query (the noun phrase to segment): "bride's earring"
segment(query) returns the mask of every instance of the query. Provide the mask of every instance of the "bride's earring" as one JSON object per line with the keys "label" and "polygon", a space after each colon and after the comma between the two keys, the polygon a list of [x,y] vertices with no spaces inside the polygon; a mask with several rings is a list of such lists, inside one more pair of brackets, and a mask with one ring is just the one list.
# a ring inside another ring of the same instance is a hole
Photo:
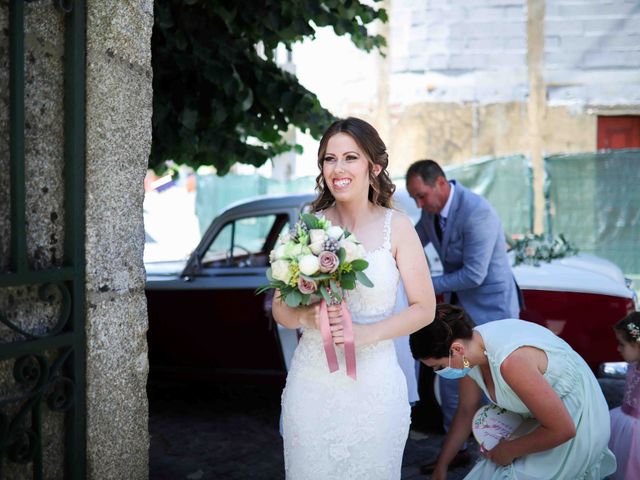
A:
{"label": "bride's earring", "polygon": [[470,367],[470,363],[467,358],[463,356],[463,366],[464,368],[468,368]]}

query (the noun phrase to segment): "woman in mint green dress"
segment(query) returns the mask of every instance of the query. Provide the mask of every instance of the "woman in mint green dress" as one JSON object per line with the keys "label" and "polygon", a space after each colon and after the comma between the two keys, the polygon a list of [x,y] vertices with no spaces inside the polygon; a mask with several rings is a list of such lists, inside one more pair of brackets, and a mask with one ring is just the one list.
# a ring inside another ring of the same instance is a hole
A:
{"label": "woman in mint green dress", "polygon": [[463,309],[449,305],[438,305],[435,322],[411,335],[410,342],[413,356],[446,378],[459,378],[459,404],[431,478],[435,480],[445,479],[448,465],[470,434],[473,416],[481,404],[483,394],[498,406],[528,418],[534,417],[540,425],[528,434],[512,440],[503,440],[491,450],[483,451],[483,457],[464,479],[482,480],[498,479],[557,480],[601,479],[616,471],[616,461],[608,446],[610,429],[608,408],[600,387],[591,370],[580,356],[565,342],[546,328],[530,322],[512,319],[498,320],[475,327]]}

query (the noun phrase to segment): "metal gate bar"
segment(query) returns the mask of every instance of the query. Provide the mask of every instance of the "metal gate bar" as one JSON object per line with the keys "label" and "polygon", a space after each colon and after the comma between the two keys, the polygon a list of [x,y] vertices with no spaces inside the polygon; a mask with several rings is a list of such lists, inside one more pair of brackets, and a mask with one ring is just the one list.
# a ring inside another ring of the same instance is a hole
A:
{"label": "metal gate bar", "polygon": [[[9,272],[0,273],[0,288],[38,286],[41,300],[53,302],[57,298],[61,303],[60,313],[54,327],[45,334],[39,335],[22,329],[0,311],[0,322],[21,335],[20,340],[0,344],[0,361],[14,361],[13,376],[16,383],[28,387],[28,393],[8,398],[0,398],[0,478],[3,478],[3,465],[7,459],[15,463],[32,463],[33,479],[40,479],[44,477],[41,432],[43,410],[48,407],[51,411],[65,412],[64,441],[65,445],[64,478],[83,479],[86,473],[86,428],[85,371],[86,367],[85,308],[85,94],[86,16],[84,0],[54,0],[54,4],[65,18],[64,45],[64,193],[65,230],[62,267],[41,271],[31,270],[28,263],[26,221],[25,145],[25,0],[11,0],[9,6],[10,168],[11,205],[10,210],[11,231]],[[4,406],[9,404],[19,405],[18,413],[11,419],[4,411]],[[56,351],[57,357],[50,361],[44,353]]]}

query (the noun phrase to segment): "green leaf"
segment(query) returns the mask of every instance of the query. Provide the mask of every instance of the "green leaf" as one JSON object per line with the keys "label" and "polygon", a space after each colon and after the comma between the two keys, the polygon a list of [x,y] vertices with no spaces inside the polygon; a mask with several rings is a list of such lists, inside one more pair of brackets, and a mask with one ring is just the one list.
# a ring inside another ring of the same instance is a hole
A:
{"label": "green leaf", "polygon": [[190,130],[194,130],[198,119],[198,113],[196,110],[185,108],[182,112],[180,116],[180,123],[186,128]]}
{"label": "green leaf", "polygon": [[356,271],[360,271],[365,270],[368,266],[368,262],[365,260],[359,259],[357,259],[351,262],[352,269]]}
{"label": "green leaf", "polygon": [[326,288],[320,288],[319,291],[321,295],[328,305],[329,304],[331,303],[331,298],[327,291],[326,292]]}
{"label": "green leaf", "polygon": [[264,293],[264,292],[273,288],[271,285],[266,285],[261,287],[260,287],[255,290],[254,294],[257,295]]}
{"label": "green leaf", "polygon": [[342,248],[342,247],[338,249],[337,254],[339,261],[340,264],[343,264],[345,260],[346,256],[346,252],[344,248]]}
{"label": "green leaf", "polygon": [[310,294],[302,294],[301,297],[301,304],[304,305],[308,305],[310,300],[311,296]]}
{"label": "green leaf", "polygon": [[302,300],[302,295],[299,291],[295,290],[293,290],[284,297],[285,302],[289,307],[294,308],[298,307],[300,304]]}
{"label": "green leaf", "polygon": [[355,288],[356,284],[356,273],[354,272],[347,272],[342,274],[341,283],[343,289],[346,290],[351,290]]}
{"label": "green leaf", "polygon": [[306,213],[302,213],[304,214],[301,214],[301,218],[305,224],[309,229],[314,229],[318,228],[318,218],[314,215]]}
{"label": "green leaf", "polygon": [[330,280],[330,287],[332,295],[337,301],[341,302],[342,300],[342,292],[335,281],[334,280]]}
{"label": "green leaf", "polygon": [[300,276],[305,279],[311,281],[316,281],[316,282],[324,280],[331,279],[332,278],[331,274],[316,274],[312,276],[310,276],[300,273]]}
{"label": "green leaf", "polygon": [[374,286],[370,279],[369,279],[365,273],[360,271],[356,271],[355,274],[358,281],[365,286],[370,288]]}

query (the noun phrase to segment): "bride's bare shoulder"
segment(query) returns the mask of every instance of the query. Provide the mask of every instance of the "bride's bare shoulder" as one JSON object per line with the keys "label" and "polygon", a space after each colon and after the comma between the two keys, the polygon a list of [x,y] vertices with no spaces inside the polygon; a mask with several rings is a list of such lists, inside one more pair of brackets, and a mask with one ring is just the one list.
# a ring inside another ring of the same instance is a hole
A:
{"label": "bride's bare shoulder", "polygon": [[391,228],[395,231],[405,231],[409,229],[413,230],[414,226],[412,221],[408,215],[401,211],[393,209],[393,213],[391,223]]}

